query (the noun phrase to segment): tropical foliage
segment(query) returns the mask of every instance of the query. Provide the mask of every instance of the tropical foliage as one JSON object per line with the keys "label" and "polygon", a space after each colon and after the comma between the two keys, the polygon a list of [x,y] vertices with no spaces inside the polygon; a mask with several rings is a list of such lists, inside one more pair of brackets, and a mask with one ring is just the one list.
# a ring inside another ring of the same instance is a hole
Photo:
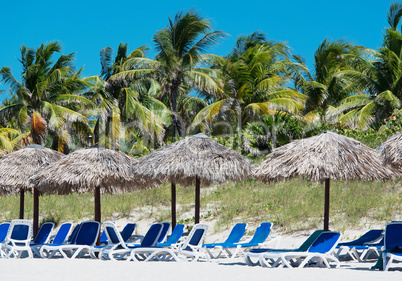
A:
{"label": "tropical foliage", "polygon": [[81,77],[82,69],[76,70],[74,63],[74,54],[63,55],[59,41],[43,44],[36,49],[22,45],[20,59],[22,73],[20,78],[15,77],[8,66],[0,68],[0,82],[9,89],[0,109],[0,153],[4,154],[30,144],[41,144],[66,153],[72,150],[95,143],[133,155],[142,155],[160,146],[190,134],[203,132],[225,145],[251,156],[258,156],[292,140],[316,134],[323,130],[331,130],[357,139],[374,147],[396,132],[402,130],[402,4],[394,3],[390,7],[382,45],[377,51],[354,45],[343,39],[333,40],[325,39],[318,47],[314,55],[314,65],[312,71],[308,68],[303,58],[292,53],[287,43],[270,40],[261,32],[240,36],[230,52],[223,56],[211,53],[216,43],[225,38],[226,33],[212,29],[211,22],[193,10],[179,12],[173,18],[169,18],[167,26],[155,33],[153,39],[155,58],[146,57],[149,47],[141,46],[129,52],[127,44],[120,43],[115,53],[110,46],[100,50],[100,75]]}
{"label": "tropical foliage", "polygon": [[10,120],[15,120],[21,130],[26,130],[32,143],[45,144],[48,134],[53,140],[52,147],[64,152],[71,140],[71,129],[75,130],[77,136],[84,139],[89,129],[87,118],[78,111],[83,106],[89,107],[93,104],[79,94],[86,86],[80,75],[80,71],[75,72],[72,63],[74,54],[60,55],[56,62],[52,63],[52,57],[61,52],[60,43],[54,42],[47,44],[43,44],[36,50],[22,45],[21,52],[22,76],[21,83],[13,76],[10,67],[3,67],[0,71],[1,81],[10,86],[11,99],[0,110],[0,121],[5,127]]}

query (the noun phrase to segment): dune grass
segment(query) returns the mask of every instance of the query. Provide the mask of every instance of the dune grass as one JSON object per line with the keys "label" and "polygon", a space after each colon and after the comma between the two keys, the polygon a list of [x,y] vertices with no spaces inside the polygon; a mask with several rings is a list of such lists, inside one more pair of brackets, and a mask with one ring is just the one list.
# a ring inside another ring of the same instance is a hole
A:
{"label": "dune grass", "polygon": [[[300,179],[296,179],[291,181],[274,183],[267,185],[258,181],[250,180],[235,184],[231,183],[201,189],[201,221],[216,220],[216,230],[225,229],[240,221],[255,225],[263,221],[273,222],[275,226],[283,232],[288,233],[301,230],[321,228],[323,223],[324,195],[323,184],[310,182]],[[342,231],[350,227],[360,228],[366,228],[374,224],[384,224],[393,220],[399,220],[402,207],[401,181],[386,182],[341,182],[331,181],[330,228]],[[106,194],[101,195],[102,216],[103,220],[115,220],[119,218],[136,216],[139,220],[147,218],[153,221],[170,221],[170,184],[165,184],[159,187],[148,190],[140,190],[129,193],[112,195]],[[71,221],[76,222],[84,220],[93,219],[94,210],[93,193],[63,195],[44,195],[40,197],[40,207],[41,221],[53,221],[57,223],[64,221]],[[181,223],[192,224],[194,203],[194,187],[185,187],[179,186],[177,190],[178,216]],[[0,197],[0,215],[3,221],[17,218],[19,210],[19,196],[14,196]],[[32,220],[32,195],[28,192],[25,197],[25,217]]]}

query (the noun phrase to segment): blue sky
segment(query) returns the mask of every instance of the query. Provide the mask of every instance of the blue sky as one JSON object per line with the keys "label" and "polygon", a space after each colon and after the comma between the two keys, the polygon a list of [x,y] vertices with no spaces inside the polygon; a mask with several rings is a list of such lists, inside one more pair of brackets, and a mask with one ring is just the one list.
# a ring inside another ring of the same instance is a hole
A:
{"label": "blue sky", "polygon": [[[169,17],[173,17],[178,11],[192,8],[211,21],[214,30],[221,30],[231,35],[209,52],[225,56],[230,50],[239,35],[249,34],[257,30],[266,34],[268,39],[287,42],[293,53],[302,55],[311,69],[313,65],[313,55],[320,43],[326,38],[333,40],[345,39],[355,44],[375,49],[381,46],[383,33],[387,23],[387,13],[392,0],[371,0],[297,1],[293,0],[283,1],[221,1],[217,0],[191,1],[156,1],[113,1],[93,0],[49,1],[45,0],[35,1],[19,0],[21,1],[3,1],[0,20],[1,28],[0,67],[10,66],[15,77],[20,80],[21,69],[18,60],[21,44],[36,48],[43,42],[60,41],[63,47],[63,53],[76,52],[76,68],[84,67],[83,76],[98,75],[100,71],[99,50],[107,46],[117,49],[120,42],[128,43],[129,51],[144,44],[152,48],[147,56],[154,57],[152,38],[153,34],[167,25]],[[3,100],[6,96],[2,94],[0,100]],[[3,84],[0,89],[6,89]]]}

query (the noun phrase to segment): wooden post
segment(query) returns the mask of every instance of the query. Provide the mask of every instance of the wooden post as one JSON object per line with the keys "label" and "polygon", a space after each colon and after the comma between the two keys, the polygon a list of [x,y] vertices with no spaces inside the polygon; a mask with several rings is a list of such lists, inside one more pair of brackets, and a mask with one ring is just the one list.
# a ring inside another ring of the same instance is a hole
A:
{"label": "wooden post", "polygon": [[196,181],[195,198],[195,224],[198,224],[200,219],[200,180],[198,176],[196,176]]}
{"label": "wooden post", "polygon": [[326,179],[325,182],[325,200],[324,217],[324,231],[328,231],[329,229],[329,214],[330,196],[330,179]]}
{"label": "wooden post", "polygon": [[95,215],[94,220],[100,223],[101,223],[101,210],[100,193],[100,188],[98,185],[95,189],[94,195],[95,211]]}
{"label": "wooden post", "polygon": [[20,190],[20,208],[19,219],[23,219],[24,217],[24,190],[22,187]]}
{"label": "wooden post", "polygon": [[33,227],[33,237],[36,237],[39,227],[39,191],[35,188],[33,188]]}
{"label": "wooden post", "polygon": [[[101,223],[101,210],[100,193],[100,186],[96,186],[95,188],[94,195],[95,211],[95,215],[94,220],[100,223]],[[99,233],[96,245],[99,246],[100,244],[100,233]]]}
{"label": "wooden post", "polygon": [[176,225],[176,184],[173,182],[171,182],[171,208],[172,226],[172,231],[175,227]]}

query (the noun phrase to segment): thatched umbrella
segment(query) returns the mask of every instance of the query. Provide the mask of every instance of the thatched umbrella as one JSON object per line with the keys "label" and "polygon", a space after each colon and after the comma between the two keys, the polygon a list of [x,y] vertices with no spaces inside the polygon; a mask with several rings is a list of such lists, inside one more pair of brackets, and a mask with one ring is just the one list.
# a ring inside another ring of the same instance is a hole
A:
{"label": "thatched umbrella", "polygon": [[199,223],[200,211],[200,185],[207,186],[216,183],[223,183],[229,181],[241,181],[249,177],[251,173],[251,165],[249,161],[238,153],[220,144],[203,134],[196,135],[169,145],[152,152],[138,160],[133,167],[133,172],[136,176],[145,180],[150,179],[157,179],[161,181],[167,181],[171,182],[172,205],[172,221],[173,227],[176,223],[176,184],[187,186],[195,184],[196,188],[195,193],[195,223]]}
{"label": "thatched umbrella", "polygon": [[[130,191],[134,189],[134,180],[131,171],[131,164],[137,160],[121,152],[110,150],[97,145],[87,148],[78,150],[67,155],[57,162],[43,170],[31,179],[32,184],[42,192],[50,194],[56,194],[63,195],[75,192],[81,193],[88,192],[94,192],[95,210],[95,221],[101,222],[101,215],[100,194],[105,192],[110,193],[114,193]],[[143,182],[137,186],[146,186]]]}
{"label": "thatched umbrella", "polygon": [[379,152],[383,159],[384,164],[389,165],[401,172],[402,172],[402,132],[399,132],[391,137],[377,148],[378,153]]}
{"label": "thatched umbrella", "polygon": [[[6,155],[0,160],[0,194],[3,195],[15,194],[20,193],[20,213],[19,218],[23,220],[24,214],[24,192],[29,186],[29,178],[33,175],[37,173],[40,169],[44,168],[62,158],[63,154],[39,145],[31,145],[27,147]],[[38,212],[38,194],[34,192],[34,218],[35,216],[35,212]],[[38,222],[33,221],[37,224]]]}
{"label": "thatched umbrella", "polygon": [[367,180],[390,179],[394,176],[393,170],[383,165],[377,152],[355,140],[332,132],[327,131],[313,137],[297,140],[276,149],[268,155],[268,159],[263,162],[254,172],[254,177],[264,182],[280,180],[288,180],[300,176],[313,181],[325,182],[324,230],[328,230],[329,222],[330,180],[351,180],[358,179]]}

